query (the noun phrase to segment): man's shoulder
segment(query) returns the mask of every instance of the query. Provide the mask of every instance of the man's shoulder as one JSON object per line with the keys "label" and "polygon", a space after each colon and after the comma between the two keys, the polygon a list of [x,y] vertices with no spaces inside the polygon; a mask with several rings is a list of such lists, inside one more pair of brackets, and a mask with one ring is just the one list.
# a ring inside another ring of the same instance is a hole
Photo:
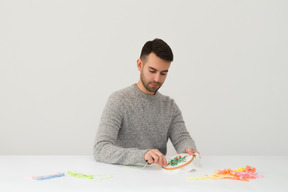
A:
{"label": "man's shoulder", "polygon": [[110,96],[110,97],[117,98],[126,98],[130,96],[133,91],[133,87],[134,85],[130,86],[129,86],[118,90],[113,92]]}
{"label": "man's shoulder", "polygon": [[165,107],[166,105],[166,109],[170,111],[171,109],[172,113],[178,112],[176,111],[180,111],[180,110],[176,102],[175,103],[175,99],[169,96],[161,94],[158,95],[162,98],[161,99],[162,105],[163,103]]}
{"label": "man's shoulder", "polygon": [[158,96],[162,101],[167,102],[175,102],[174,99],[167,95],[161,94],[163,93],[158,92],[158,94],[157,92]]}

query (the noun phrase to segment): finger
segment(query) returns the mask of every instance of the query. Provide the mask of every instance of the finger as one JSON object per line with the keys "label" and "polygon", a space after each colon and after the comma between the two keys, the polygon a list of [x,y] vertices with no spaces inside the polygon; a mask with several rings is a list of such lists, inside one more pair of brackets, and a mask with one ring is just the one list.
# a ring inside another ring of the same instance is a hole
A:
{"label": "finger", "polygon": [[186,150],[186,154],[187,152],[189,155],[193,155],[192,149],[190,148],[186,148],[185,152]]}
{"label": "finger", "polygon": [[193,155],[194,153],[198,153],[200,156],[200,154],[197,150],[193,150],[192,148]]}
{"label": "finger", "polygon": [[147,159],[150,164],[155,163],[157,163],[159,158],[158,157],[156,154],[156,152],[153,148],[152,150],[149,150],[145,155],[145,159]]}
{"label": "finger", "polygon": [[165,156],[161,153],[161,158],[162,166],[167,166],[167,161]]}
{"label": "finger", "polygon": [[159,157],[159,162],[157,163],[161,166],[163,166],[164,163],[163,162],[164,155],[163,157],[162,153]]}
{"label": "finger", "polygon": [[154,163],[153,162],[153,159],[149,151],[145,154],[144,158],[146,161],[147,162],[150,164]]}
{"label": "finger", "polygon": [[164,155],[157,149],[152,149],[148,151],[145,155],[145,160],[148,160],[149,163],[156,163],[162,166],[163,165],[167,165],[167,161]]}
{"label": "finger", "polygon": [[167,165],[167,161],[164,155],[159,151],[155,153],[158,155],[159,159],[157,163],[158,164],[161,166],[165,165],[166,167]]}
{"label": "finger", "polygon": [[153,159],[153,163],[158,163],[159,161],[159,157],[157,153],[151,153],[152,159]]}
{"label": "finger", "polygon": [[156,163],[161,162],[164,156],[163,155],[158,149],[154,149],[153,152],[154,157],[153,155],[154,158],[155,156],[155,161],[154,162]]}
{"label": "finger", "polygon": [[186,150],[186,154],[187,153],[190,155],[194,155],[192,154],[196,153],[200,154],[198,151],[190,148],[186,148],[185,152]]}
{"label": "finger", "polygon": [[146,163],[147,161],[150,165],[151,164],[153,163],[153,159],[151,155],[150,157],[150,154],[148,154],[146,159]]}
{"label": "finger", "polygon": [[162,163],[163,161],[163,166],[167,166],[167,161],[164,155],[163,156],[163,160]]}
{"label": "finger", "polygon": [[157,164],[161,166],[167,166],[167,161],[165,157],[160,163],[160,160]]}

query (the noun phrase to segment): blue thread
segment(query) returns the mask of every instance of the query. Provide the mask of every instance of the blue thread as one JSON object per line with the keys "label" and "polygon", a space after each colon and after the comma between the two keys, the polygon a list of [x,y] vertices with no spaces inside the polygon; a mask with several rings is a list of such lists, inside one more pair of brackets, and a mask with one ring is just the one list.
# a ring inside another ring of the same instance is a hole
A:
{"label": "blue thread", "polygon": [[55,178],[65,176],[65,173],[62,173],[58,174],[45,176],[35,177],[34,180],[42,180]]}

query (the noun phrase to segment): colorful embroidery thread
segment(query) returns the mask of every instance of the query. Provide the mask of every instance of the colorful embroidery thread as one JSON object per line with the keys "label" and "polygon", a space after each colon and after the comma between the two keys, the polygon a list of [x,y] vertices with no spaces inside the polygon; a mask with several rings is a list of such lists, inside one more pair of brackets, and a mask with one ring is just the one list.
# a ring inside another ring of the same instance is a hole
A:
{"label": "colorful embroidery thread", "polygon": [[78,173],[73,172],[69,171],[68,170],[67,175],[69,175],[75,177],[89,179],[93,179],[93,175],[89,175]]}
{"label": "colorful embroidery thread", "polygon": [[233,170],[229,168],[222,170],[218,170],[213,173],[214,174],[204,176],[196,177],[187,177],[186,180],[199,180],[216,179],[228,179],[244,181],[249,181],[249,179],[253,179],[260,178],[264,177],[262,175],[258,175],[254,172],[256,172],[256,169],[247,165],[245,168],[241,168],[233,169]]}
{"label": "colorful embroidery thread", "polygon": [[55,178],[65,176],[65,173],[62,173],[58,172],[60,173],[50,175],[38,176],[33,176],[32,179],[37,180],[43,180]]}
{"label": "colorful embroidery thread", "polygon": [[90,179],[94,181],[101,182],[102,180],[111,179],[112,177],[112,175],[88,175],[80,173],[78,173],[69,171],[68,170],[67,175],[69,175],[73,177],[83,178],[86,179]]}

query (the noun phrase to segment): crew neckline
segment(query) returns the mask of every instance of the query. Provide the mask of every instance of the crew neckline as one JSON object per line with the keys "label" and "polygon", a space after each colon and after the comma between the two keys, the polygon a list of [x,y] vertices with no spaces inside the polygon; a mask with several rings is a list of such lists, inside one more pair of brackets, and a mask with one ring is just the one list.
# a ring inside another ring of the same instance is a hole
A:
{"label": "crew neckline", "polygon": [[153,95],[148,94],[143,92],[138,88],[136,83],[132,85],[133,89],[135,90],[136,94],[144,98],[150,99],[154,99],[157,98],[158,94],[159,95],[158,91]]}

